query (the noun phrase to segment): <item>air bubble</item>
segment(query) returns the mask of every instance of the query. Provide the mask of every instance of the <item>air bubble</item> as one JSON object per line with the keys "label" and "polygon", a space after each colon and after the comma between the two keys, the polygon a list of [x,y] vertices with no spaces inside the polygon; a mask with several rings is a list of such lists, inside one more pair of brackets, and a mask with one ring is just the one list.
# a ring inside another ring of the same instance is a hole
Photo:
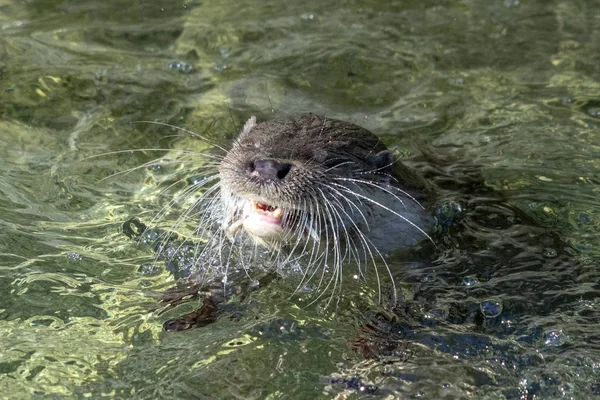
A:
{"label": "air bubble", "polygon": [[545,337],[544,342],[545,345],[554,347],[559,346],[565,343],[568,339],[568,335],[563,332],[562,330],[557,330],[559,331],[551,331],[547,333],[546,333]]}
{"label": "air bubble", "polygon": [[68,254],[67,253],[67,258],[71,261],[80,261],[84,258],[78,253],[73,252]]}
{"label": "air bubble", "polygon": [[462,282],[464,286],[471,287],[477,285],[479,282],[477,278],[473,276],[467,276],[463,278]]}
{"label": "air bubble", "polygon": [[191,65],[181,61],[173,61],[169,63],[169,68],[177,71],[183,73],[189,73],[194,69]]}
{"label": "air bubble", "polygon": [[588,109],[587,112],[589,115],[596,118],[600,118],[600,108],[596,107],[592,107]]}
{"label": "air bubble", "polygon": [[557,252],[555,249],[549,248],[547,248],[543,250],[543,256],[546,258],[553,258],[557,256]]}
{"label": "air bubble", "polygon": [[151,263],[145,263],[141,265],[140,266],[138,270],[141,275],[146,276],[155,276],[160,274],[161,270],[160,268],[155,265],[157,264]]}
{"label": "air bubble", "polygon": [[591,223],[591,218],[586,214],[580,214],[579,217],[579,221],[583,224],[587,225]]}
{"label": "air bubble", "polygon": [[503,307],[501,303],[496,301],[486,300],[481,303],[480,306],[481,311],[485,318],[492,318],[496,317],[502,313]]}

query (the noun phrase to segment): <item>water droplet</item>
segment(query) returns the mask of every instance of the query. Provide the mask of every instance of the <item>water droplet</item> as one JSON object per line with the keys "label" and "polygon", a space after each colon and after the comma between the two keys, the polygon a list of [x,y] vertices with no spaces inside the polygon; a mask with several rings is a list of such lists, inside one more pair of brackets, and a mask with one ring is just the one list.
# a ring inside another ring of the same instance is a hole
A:
{"label": "water droplet", "polygon": [[141,242],[145,244],[152,243],[156,241],[160,236],[160,234],[156,231],[150,230],[146,230],[148,231],[145,231],[140,239]]}
{"label": "water droplet", "polygon": [[594,374],[600,374],[600,362],[595,361],[589,358],[586,358],[586,363],[591,366],[592,370]]}
{"label": "water droplet", "polygon": [[433,282],[437,280],[437,276],[434,274],[426,274],[421,277],[421,282]]}
{"label": "water droplet", "polygon": [[173,61],[169,63],[169,68],[183,73],[189,73],[194,69],[191,65],[181,61]]}
{"label": "water droplet", "polygon": [[442,320],[446,320],[448,317],[449,313],[449,309],[445,307],[440,307],[442,308],[438,308],[430,310],[426,315],[425,313],[425,318],[429,319]]}
{"label": "water droplet", "polygon": [[492,318],[496,317],[502,313],[503,307],[501,303],[496,301],[486,300],[481,303],[480,306],[481,311],[485,318]]}
{"label": "water droplet", "polygon": [[560,102],[561,104],[566,106],[571,104],[575,101],[571,98],[569,97],[562,97],[560,100]]}
{"label": "water droplet", "polygon": [[138,269],[139,273],[144,276],[155,276],[160,274],[161,270],[160,268],[153,263],[143,263]]}
{"label": "water droplet", "polygon": [[220,47],[219,50],[220,55],[225,58],[229,57],[231,53],[231,50],[228,48],[226,48]]}
{"label": "water droplet", "polygon": [[187,182],[188,182],[188,185],[198,185],[202,183],[207,180],[207,178],[203,176],[196,176],[189,178]]}
{"label": "water droplet", "polygon": [[598,118],[600,117],[600,108],[596,107],[592,107],[587,110],[587,112],[588,114],[593,117]]}
{"label": "water droplet", "polygon": [[463,278],[462,282],[464,286],[471,287],[477,285],[479,282],[477,278],[473,276],[467,276]]}
{"label": "water droplet", "polygon": [[568,340],[568,335],[563,332],[562,330],[557,330],[559,331],[551,331],[545,334],[544,344],[548,346],[553,346],[553,347],[562,345],[563,344]]}
{"label": "water droplet", "polygon": [[553,258],[557,256],[557,252],[555,249],[549,248],[545,248],[543,251],[543,256],[546,258]]}
{"label": "water droplet", "polygon": [[71,261],[80,261],[84,258],[78,253],[73,252],[67,254],[67,258]]}
{"label": "water droplet", "polygon": [[305,13],[300,16],[300,18],[303,20],[314,20],[314,14],[310,13]]}
{"label": "water droplet", "polygon": [[373,385],[361,384],[358,389],[361,393],[370,394],[372,395],[373,394],[377,391],[377,386]]}
{"label": "water droplet", "polygon": [[461,204],[456,202],[449,202],[441,205],[436,208],[435,212],[435,216],[440,224],[445,225],[450,224],[461,217],[464,212],[464,210]]}

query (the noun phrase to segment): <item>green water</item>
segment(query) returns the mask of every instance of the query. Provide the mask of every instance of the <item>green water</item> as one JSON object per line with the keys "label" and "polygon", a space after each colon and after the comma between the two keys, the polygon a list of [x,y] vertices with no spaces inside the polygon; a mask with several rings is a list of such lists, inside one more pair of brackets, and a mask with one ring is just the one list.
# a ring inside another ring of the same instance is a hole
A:
{"label": "green water", "polygon": [[[592,399],[600,396],[600,268],[600,1],[491,0],[485,1],[317,1],[307,3],[274,1],[0,1],[0,397],[9,399],[54,398],[190,399],[195,398],[363,398],[362,388],[375,398],[475,399]],[[451,161],[442,168],[451,178],[461,181],[465,163],[475,166],[488,191],[453,185],[441,190],[441,200],[462,205],[465,217],[438,236],[438,249],[425,260],[393,260],[395,279],[405,296],[404,306],[391,310],[377,301],[378,291],[349,282],[337,306],[306,305],[287,282],[274,282],[242,303],[232,298],[214,325],[179,333],[160,332],[163,321],[197,308],[195,300],[161,315],[158,302],[164,290],[174,285],[174,279],[161,265],[153,275],[141,271],[155,256],[122,233],[122,223],[135,216],[147,222],[160,210],[161,171],[144,168],[118,174],[164,155],[161,151],[114,153],[122,150],[184,148],[192,145],[167,127],[138,122],[158,120],[226,141],[251,114],[263,119],[308,110],[356,123],[373,131],[409,161],[424,148]],[[387,334],[387,346],[399,345],[372,361],[349,346],[377,321]],[[381,315],[393,315],[393,324],[382,320]]]}

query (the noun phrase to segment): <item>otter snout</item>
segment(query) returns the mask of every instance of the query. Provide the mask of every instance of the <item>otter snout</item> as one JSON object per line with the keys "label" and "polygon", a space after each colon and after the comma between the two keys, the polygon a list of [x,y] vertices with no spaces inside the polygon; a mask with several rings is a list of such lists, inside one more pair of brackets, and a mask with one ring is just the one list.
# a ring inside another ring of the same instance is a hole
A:
{"label": "otter snout", "polygon": [[256,178],[262,182],[273,182],[282,181],[290,171],[292,167],[292,165],[288,163],[281,163],[274,160],[254,160],[249,163],[247,170],[247,174],[252,177]]}

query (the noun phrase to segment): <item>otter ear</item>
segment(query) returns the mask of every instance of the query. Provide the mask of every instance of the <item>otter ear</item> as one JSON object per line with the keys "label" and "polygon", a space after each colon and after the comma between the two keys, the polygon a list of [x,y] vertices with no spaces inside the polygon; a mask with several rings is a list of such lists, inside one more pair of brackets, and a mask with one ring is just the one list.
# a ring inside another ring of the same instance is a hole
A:
{"label": "otter ear", "polygon": [[392,153],[388,150],[381,151],[371,158],[371,163],[374,169],[382,172],[387,173],[393,170],[393,167],[396,161]]}
{"label": "otter ear", "polygon": [[378,175],[380,180],[389,184],[393,174],[395,162],[396,162],[392,153],[388,150],[384,150],[371,157],[370,161],[373,169],[372,170],[373,173]]}
{"label": "otter ear", "polygon": [[247,135],[253,128],[257,125],[255,116],[251,116],[246,122],[244,125],[242,130],[238,137],[240,139]]}

